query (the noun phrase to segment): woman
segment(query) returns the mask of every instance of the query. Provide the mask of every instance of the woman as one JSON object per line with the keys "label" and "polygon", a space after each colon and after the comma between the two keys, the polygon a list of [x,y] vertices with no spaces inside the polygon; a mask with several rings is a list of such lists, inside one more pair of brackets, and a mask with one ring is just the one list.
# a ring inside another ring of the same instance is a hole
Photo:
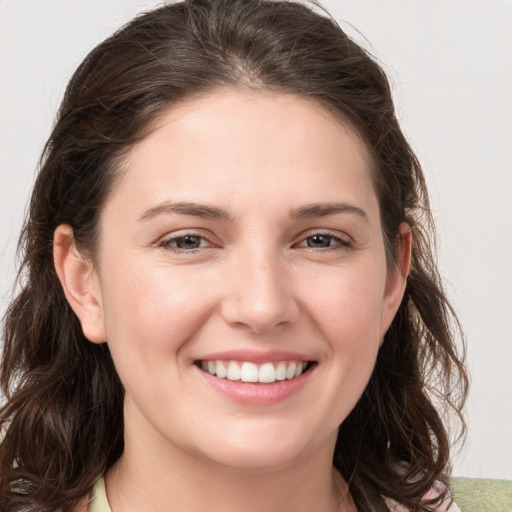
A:
{"label": "woman", "polygon": [[4,437],[0,451],[1,510],[98,510],[234,510],[456,510],[448,494],[449,441],[441,416],[448,405],[459,414],[468,387],[464,366],[454,346],[451,310],[442,290],[429,245],[431,223],[422,171],[397,124],[387,81],[379,66],[331,20],[297,3],[243,0],[195,0],[166,6],[139,17],[96,48],[79,67],[68,86],[53,133],[47,143],[21,242],[25,253],[22,290],[7,313],[1,378],[7,401],[0,415]]}

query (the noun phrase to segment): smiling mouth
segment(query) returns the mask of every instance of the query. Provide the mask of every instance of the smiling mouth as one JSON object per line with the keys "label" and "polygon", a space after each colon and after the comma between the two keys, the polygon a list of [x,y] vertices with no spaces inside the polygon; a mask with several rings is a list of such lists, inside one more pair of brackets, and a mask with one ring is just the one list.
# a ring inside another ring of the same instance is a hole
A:
{"label": "smiling mouth", "polygon": [[304,361],[296,360],[276,362],[268,362],[261,364],[257,364],[249,361],[201,360],[195,363],[201,370],[220,379],[250,383],[272,384],[278,381],[293,380],[299,377],[310,369],[315,363],[311,361]]}

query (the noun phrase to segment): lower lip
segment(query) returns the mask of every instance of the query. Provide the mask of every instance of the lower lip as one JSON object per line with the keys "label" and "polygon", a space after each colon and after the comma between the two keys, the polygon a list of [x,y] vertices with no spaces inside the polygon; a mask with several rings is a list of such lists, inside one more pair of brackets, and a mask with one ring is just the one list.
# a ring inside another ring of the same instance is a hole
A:
{"label": "lower lip", "polygon": [[269,384],[247,383],[240,381],[231,381],[227,379],[220,379],[198,368],[196,369],[200,373],[207,383],[210,386],[216,391],[221,393],[237,402],[249,405],[272,405],[283,401],[291,397],[301,391],[309,379],[315,368],[310,368],[299,377],[289,380],[277,381]]}

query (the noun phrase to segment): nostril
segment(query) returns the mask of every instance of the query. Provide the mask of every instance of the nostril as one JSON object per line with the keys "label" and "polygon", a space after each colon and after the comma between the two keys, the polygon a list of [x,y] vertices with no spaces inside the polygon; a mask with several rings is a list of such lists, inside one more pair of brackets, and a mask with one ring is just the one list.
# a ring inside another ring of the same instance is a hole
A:
{"label": "nostril", "polygon": [[294,312],[294,307],[280,305],[273,308],[262,308],[250,307],[239,302],[235,305],[224,305],[221,311],[221,315],[225,322],[233,327],[244,328],[249,330],[257,334],[263,334],[278,328],[280,329],[295,322],[298,317]]}

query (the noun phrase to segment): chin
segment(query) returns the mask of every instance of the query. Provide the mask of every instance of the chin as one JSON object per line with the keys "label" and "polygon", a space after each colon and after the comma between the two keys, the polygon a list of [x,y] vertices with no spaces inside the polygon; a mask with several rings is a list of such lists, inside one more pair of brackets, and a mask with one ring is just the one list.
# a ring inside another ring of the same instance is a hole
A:
{"label": "chin", "polygon": [[245,447],[244,449],[236,448],[225,450],[218,454],[205,454],[209,460],[218,466],[235,472],[246,473],[265,473],[276,472],[294,465],[301,457],[296,453],[283,453],[282,450],[276,450],[275,447],[263,450],[259,449],[250,449],[250,447]]}
{"label": "chin", "polygon": [[198,451],[201,458],[209,460],[215,464],[239,472],[258,472],[262,473],[278,471],[282,469],[291,467],[310,457],[316,452],[325,448],[333,451],[336,435],[332,436],[322,443],[322,436],[305,436],[291,429],[285,429],[281,427],[278,432],[263,428],[242,434],[239,430],[235,433],[226,434],[223,439],[211,440],[205,449]]}

